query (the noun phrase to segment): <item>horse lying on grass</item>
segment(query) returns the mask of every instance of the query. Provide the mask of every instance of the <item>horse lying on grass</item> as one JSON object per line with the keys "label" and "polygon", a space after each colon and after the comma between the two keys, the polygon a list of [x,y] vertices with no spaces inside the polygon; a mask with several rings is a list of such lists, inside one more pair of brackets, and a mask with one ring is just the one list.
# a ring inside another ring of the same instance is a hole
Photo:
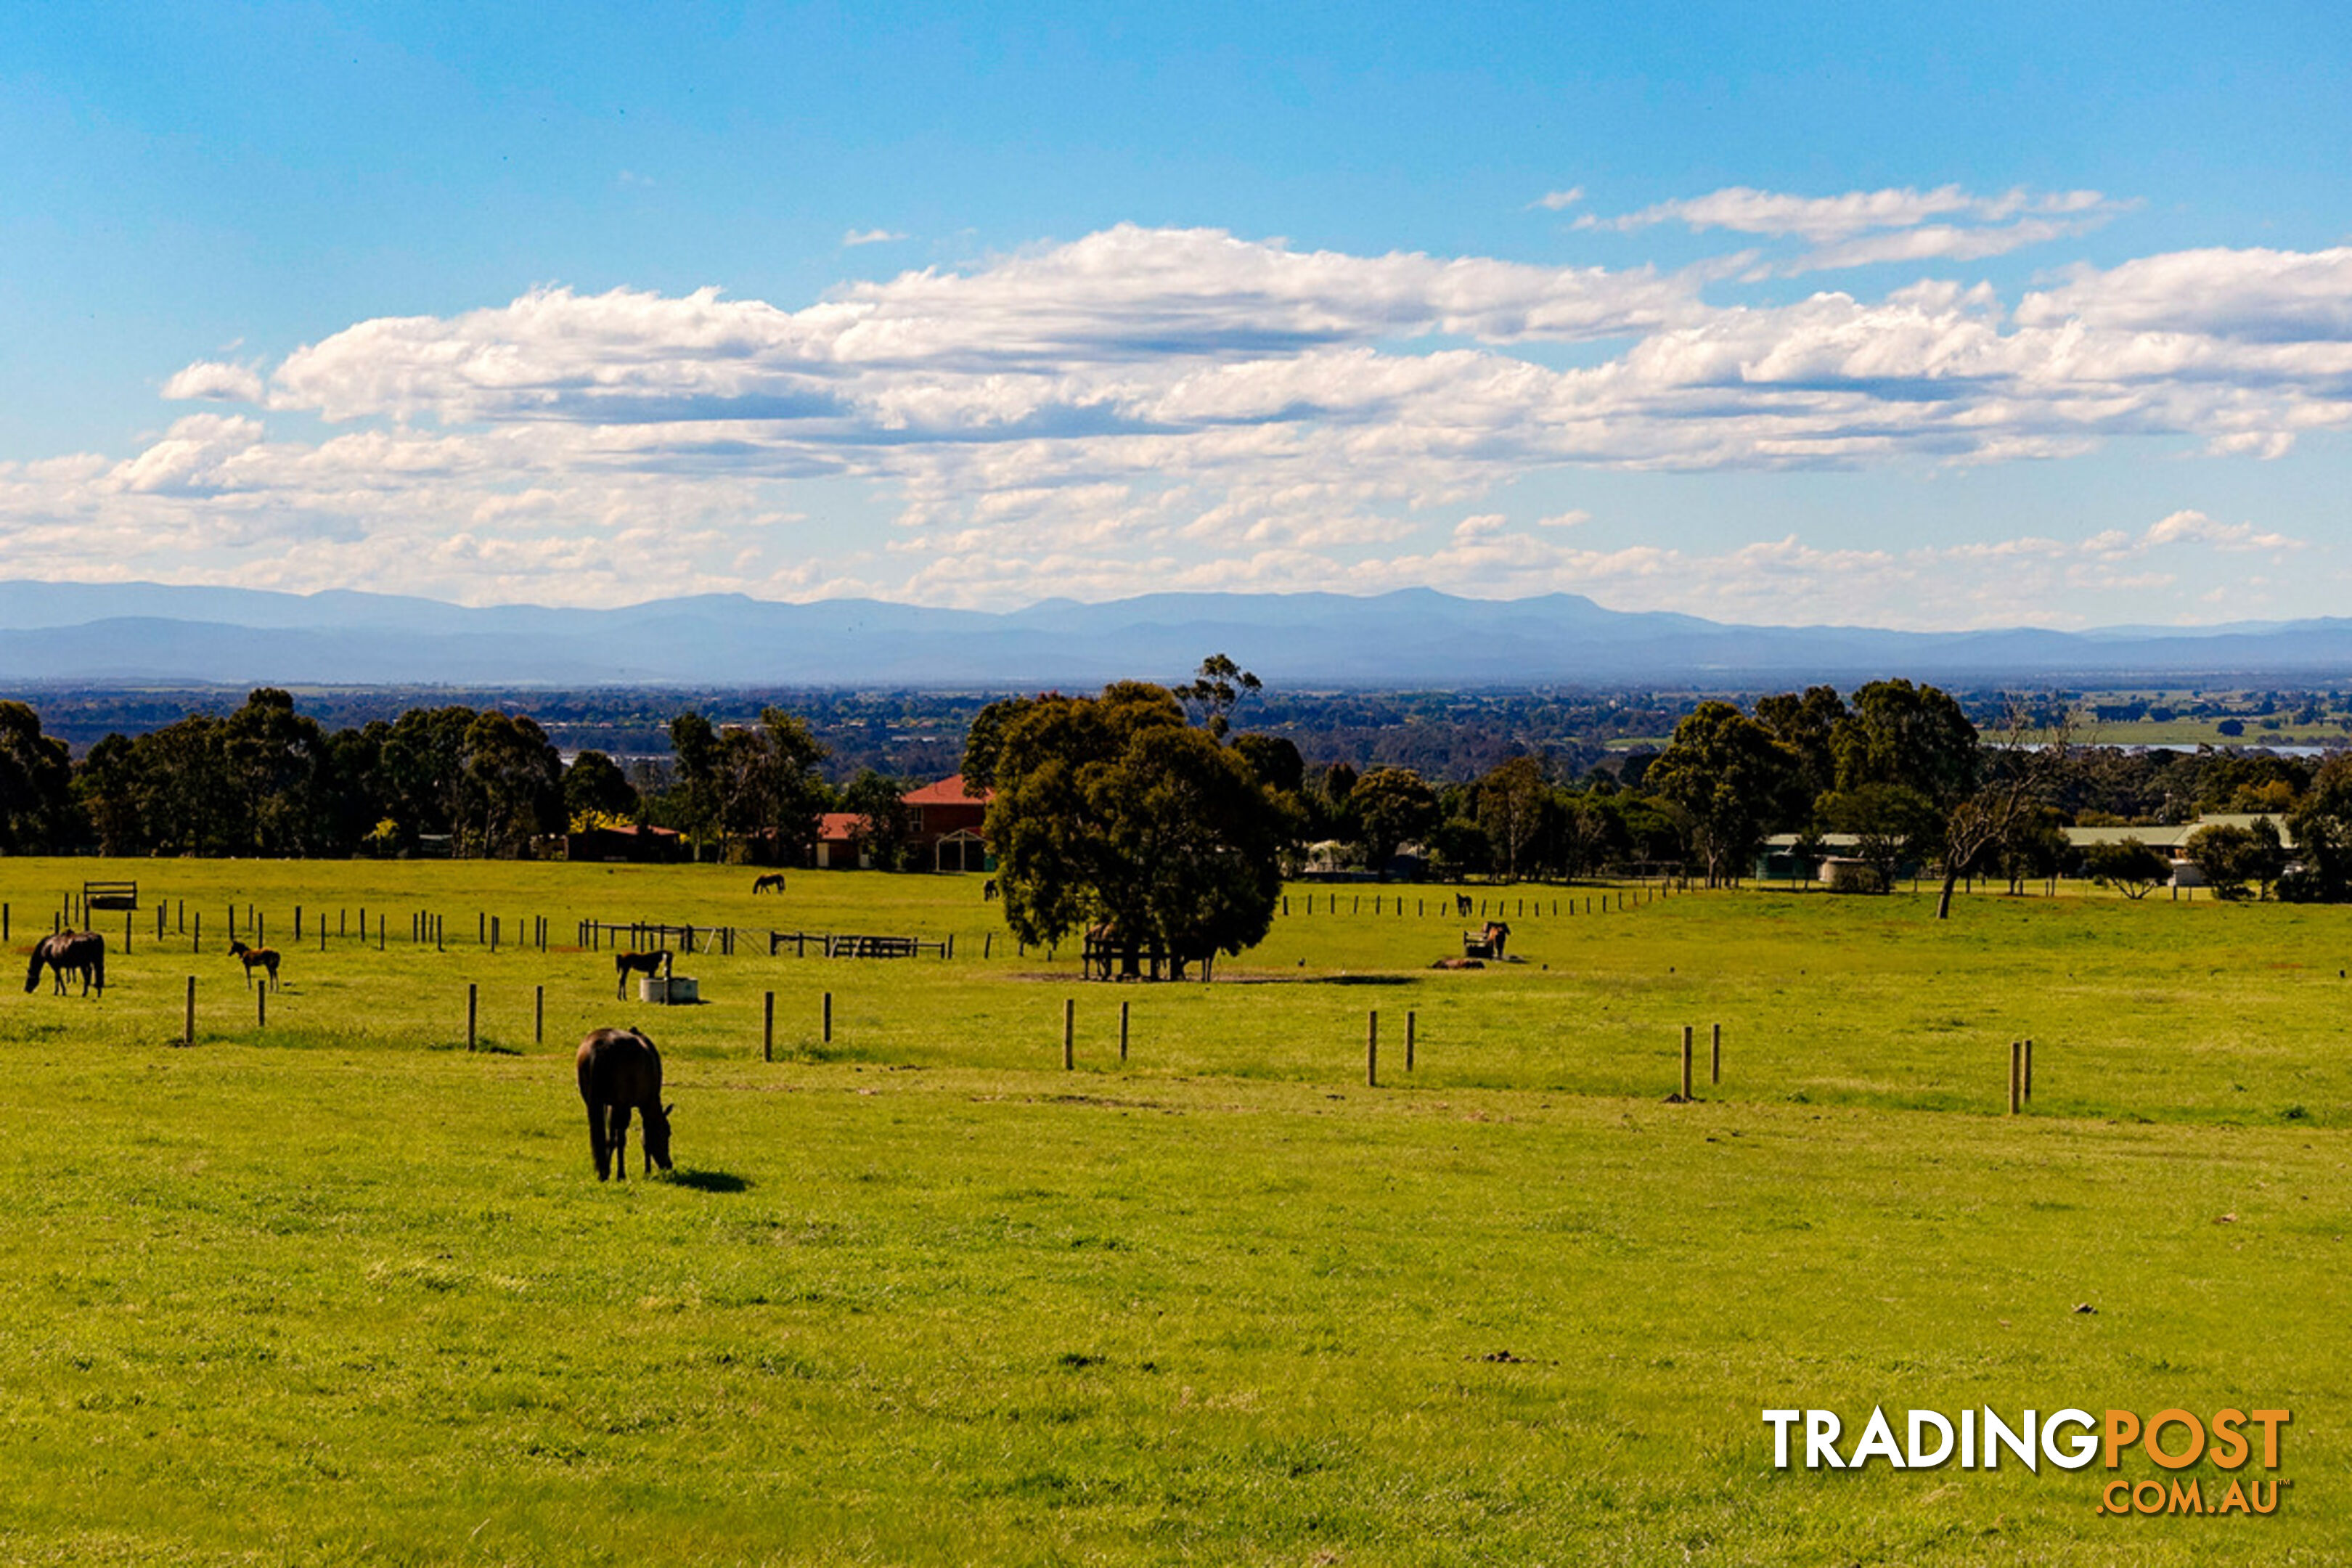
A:
{"label": "horse lying on grass", "polygon": [[643,952],[615,952],[614,959],[616,976],[616,999],[625,999],[629,976],[635,973],[649,977],[658,974],[665,979],[669,978],[672,955],[667,949]]}
{"label": "horse lying on grass", "polygon": [[43,938],[33,949],[25,988],[27,994],[37,990],[42,967],[47,963],[52,971],[56,994],[65,995],[68,973],[79,973],[83,983],[82,995],[89,995],[93,985],[101,997],[105,987],[103,936],[100,933],[67,931]]}
{"label": "horse lying on grass", "polygon": [[656,1163],[666,1172],[671,1170],[669,1108],[661,1103],[662,1067],[656,1047],[637,1028],[599,1028],[586,1036],[576,1051],[578,1086],[587,1110],[592,1149],[600,1182],[614,1174],[626,1181],[625,1142],[632,1110],[643,1114],[645,1173],[649,1174]]}
{"label": "horse lying on grass", "polygon": [[281,957],[278,951],[268,948],[250,948],[240,940],[232,940],[228,952],[242,962],[250,990],[253,984],[253,971],[257,967],[267,971],[267,984],[272,988],[278,988],[278,968]]}

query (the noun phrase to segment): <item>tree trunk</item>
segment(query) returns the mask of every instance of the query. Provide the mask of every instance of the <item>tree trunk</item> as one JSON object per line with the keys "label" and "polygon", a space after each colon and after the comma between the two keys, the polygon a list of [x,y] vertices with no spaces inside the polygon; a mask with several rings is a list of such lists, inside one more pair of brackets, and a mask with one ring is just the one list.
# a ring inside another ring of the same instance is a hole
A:
{"label": "tree trunk", "polygon": [[1953,896],[1958,879],[1958,872],[1948,870],[1942,880],[1935,915],[1936,920],[1941,921],[1948,918]]}

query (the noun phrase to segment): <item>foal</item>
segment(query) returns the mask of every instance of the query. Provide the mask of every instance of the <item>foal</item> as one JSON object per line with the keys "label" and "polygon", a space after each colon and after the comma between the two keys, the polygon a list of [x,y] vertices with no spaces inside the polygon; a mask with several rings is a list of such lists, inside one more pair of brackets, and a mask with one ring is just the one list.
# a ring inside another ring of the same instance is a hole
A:
{"label": "foal", "polygon": [[265,947],[257,949],[249,947],[242,942],[233,939],[229,947],[230,954],[240,959],[245,967],[249,990],[253,984],[253,970],[257,967],[267,970],[267,984],[273,988],[278,988],[278,967],[281,956],[278,951]]}

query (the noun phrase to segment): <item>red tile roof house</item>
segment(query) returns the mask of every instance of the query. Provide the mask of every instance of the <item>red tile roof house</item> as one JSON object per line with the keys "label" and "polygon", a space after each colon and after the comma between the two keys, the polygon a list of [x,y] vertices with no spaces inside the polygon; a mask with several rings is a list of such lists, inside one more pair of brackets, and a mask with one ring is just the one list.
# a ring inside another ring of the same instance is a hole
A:
{"label": "red tile roof house", "polygon": [[914,842],[928,847],[936,871],[985,871],[992,868],[980,832],[992,793],[969,794],[961,773],[908,793],[901,798],[916,814]]}
{"label": "red tile roof house", "polygon": [[821,816],[815,847],[815,866],[820,868],[871,868],[871,857],[865,845],[854,837],[863,817],[856,813],[825,813]]}

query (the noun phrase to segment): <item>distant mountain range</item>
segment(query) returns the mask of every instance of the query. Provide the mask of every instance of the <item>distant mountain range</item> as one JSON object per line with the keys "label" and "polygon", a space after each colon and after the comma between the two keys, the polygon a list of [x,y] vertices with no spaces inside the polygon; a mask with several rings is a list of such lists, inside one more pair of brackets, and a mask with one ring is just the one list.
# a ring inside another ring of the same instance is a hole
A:
{"label": "distant mountain range", "polygon": [[717,594],[601,610],[520,605],[469,608],[418,598],[337,591],[305,595],[228,588],[0,581],[0,684],[908,686],[946,688],[1083,686],[1128,676],[1172,679],[1222,651],[1270,681],[1295,688],[1666,684],[1738,689],[1896,675],[1951,681],[2083,680],[2154,678],[2244,683],[2272,677],[2330,684],[2352,679],[2352,619],[2332,618],[2190,628],[2121,627],[2078,633],[2031,628],[1937,634],[1846,626],[1747,626],[1674,614],[1613,612],[1575,595],[1488,602],[1416,589],[1379,595],[1167,594],[1093,605],[1054,599],[1003,615],[848,599],[792,604]]}

